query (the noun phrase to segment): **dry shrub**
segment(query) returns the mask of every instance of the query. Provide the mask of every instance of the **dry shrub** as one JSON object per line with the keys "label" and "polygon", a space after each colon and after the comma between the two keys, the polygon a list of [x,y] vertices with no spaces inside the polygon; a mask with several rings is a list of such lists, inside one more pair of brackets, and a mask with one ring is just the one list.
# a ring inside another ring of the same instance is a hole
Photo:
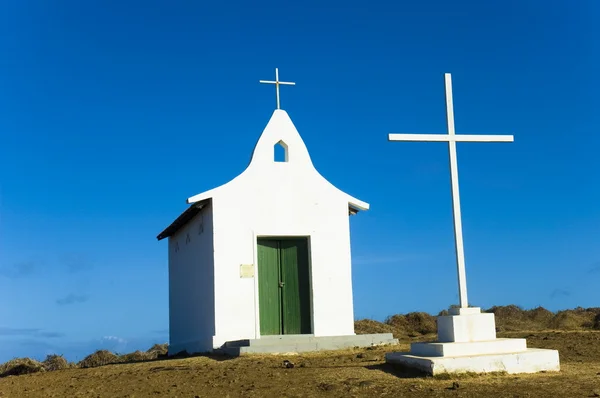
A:
{"label": "dry shrub", "polygon": [[584,309],[580,307],[574,309],[559,311],[551,321],[550,326],[555,329],[568,330],[590,329],[593,327],[596,314],[595,309]]}
{"label": "dry shrub", "polygon": [[154,344],[151,348],[146,351],[147,353],[152,355],[153,356],[152,360],[153,359],[165,357],[168,355],[168,345],[169,344],[166,343],[162,344]]}
{"label": "dry shrub", "polygon": [[409,335],[408,326],[408,322],[403,314],[397,314],[387,317],[384,322],[384,323],[392,328],[393,334],[395,338],[405,338]]}
{"label": "dry shrub", "polygon": [[[600,307],[584,309],[580,307],[570,310],[560,311],[556,314],[540,306],[529,310],[525,310],[516,305],[495,306],[483,312],[494,313],[497,331],[535,331],[552,329],[565,330],[600,329]],[[437,329],[436,317],[423,312],[413,312],[406,314],[398,314],[390,316],[382,323],[367,319],[360,320],[355,322],[355,330],[357,334],[378,333],[392,332],[396,338],[415,337],[436,333]],[[441,310],[437,316],[449,315],[449,310]]]}
{"label": "dry shrub", "polygon": [[0,377],[13,376],[34,373],[41,372],[45,371],[43,364],[41,362],[28,358],[16,358],[0,365]]}
{"label": "dry shrub", "polygon": [[502,331],[534,330],[538,329],[534,322],[533,322],[528,318],[525,310],[515,305],[509,305],[505,306],[494,306],[484,312],[495,313],[495,319],[497,330]]}
{"label": "dry shrub", "polygon": [[81,361],[79,362],[78,366],[81,368],[88,368],[102,366],[110,364],[119,363],[120,361],[118,356],[111,352],[107,350],[99,350],[94,353],[89,355]]}
{"label": "dry shrub", "polygon": [[395,336],[409,336],[413,337],[437,332],[436,320],[434,316],[423,312],[413,312],[405,315],[397,314],[389,317],[385,320],[385,324],[389,325],[392,327]]}
{"label": "dry shrub", "polygon": [[539,328],[545,329],[549,327],[552,320],[555,315],[550,311],[540,306],[534,309],[526,311],[528,318],[541,327]]}
{"label": "dry shrub", "polygon": [[[580,307],[568,310],[560,311],[556,314],[540,306],[526,311],[517,305],[508,305],[504,306],[494,306],[483,312],[494,313],[497,331],[535,331],[552,329],[559,330],[578,330],[593,329],[600,330],[600,307],[584,309]],[[436,317],[423,312],[414,312],[406,314],[398,314],[390,316],[382,323],[376,321],[365,319],[355,322],[355,329],[357,334],[392,332],[396,338],[413,337],[436,333],[437,331]],[[439,312],[438,316],[450,315],[447,309]]]}
{"label": "dry shrub", "polygon": [[410,331],[419,333],[423,335],[427,334],[436,333],[437,329],[436,318],[429,314],[424,312],[412,312],[405,316],[409,326]]}
{"label": "dry shrub", "polygon": [[524,310],[520,307],[516,305],[510,304],[512,305],[500,306],[494,306],[485,312],[492,312],[497,316],[501,316],[509,318],[523,318]]}
{"label": "dry shrub", "polygon": [[65,358],[61,355],[52,355],[47,355],[46,359],[42,362],[43,366],[46,371],[53,371],[65,369],[72,367]]}
{"label": "dry shrub", "polygon": [[565,330],[574,330],[591,329],[595,327],[595,318],[600,312],[600,308],[591,308],[585,309],[580,307],[568,310],[560,311],[555,314],[541,306],[530,310],[524,310],[517,306],[513,305],[508,306],[495,306],[485,312],[493,312],[496,316],[496,322],[497,328],[501,331],[548,330],[546,329]]}
{"label": "dry shrub", "polygon": [[156,355],[152,353],[144,352],[138,350],[138,351],[133,352],[128,354],[122,355],[119,358],[119,362],[137,362],[151,360],[156,358]]}
{"label": "dry shrub", "polygon": [[600,310],[596,315],[594,319],[593,329],[600,330]]}
{"label": "dry shrub", "polygon": [[363,319],[361,320],[355,321],[354,326],[356,334],[365,334],[388,333],[393,333],[394,331],[390,325],[373,320],[367,319]]}

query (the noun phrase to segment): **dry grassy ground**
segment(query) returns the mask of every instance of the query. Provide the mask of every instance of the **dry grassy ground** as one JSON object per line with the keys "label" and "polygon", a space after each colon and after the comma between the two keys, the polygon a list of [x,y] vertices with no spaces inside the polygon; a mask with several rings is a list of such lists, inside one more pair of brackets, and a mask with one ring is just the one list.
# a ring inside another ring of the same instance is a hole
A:
{"label": "dry grassy ground", "polygon": [[[371,349],[359,349],[304,355],[282,356],[247,356],[233,359],[201,356],[182,359],[173,359],[109,365],[87,369],[77,368],[0,378],[0,397],[266,397],[311,397],[315,396],[334,397],[401,397],[583,397],[600,396],[600,331],[534,331],[530,332],[504,332],[499,335],[506,337],[527,337],[529,346],[559,349],[561,358],[561,371],[557,373],[545,373],[530,375],[473,375],[445,377],[426,377],[406,374],[384,363],[384,353],[391,350],[407,350],[409,341],[404,341],[399,346]],[[285,368],[282,363],[287,359],[294,363],[294,368]],[[425,340],[435,336],[421,336],[410,341]]]}
{"label": "dry grassy ground", "polygon": [[[216,356],[200,356],[176,359],[163,359],[167,345],[155,345],[146,352],[136,352],[119,356],[107,351],[93,353],[77,364],[70,364],[61,356],[48,356],[43,363],[23,357],[0,365],[0,397],[279,397],[351,397],[355,396],[374,397],[386,396],[429,397],[447,396],[466,397],[600,397],[600,308],[579,308],[553,313],[543,308],[525,310],[513,305],[487,309],[495,314],[499,337],[526,337],[530,347],[559,349],[561,363],[561,372],[526,375],[471,375],[435,377],[411,374],[384,363],[384,353],[391,351],[408,351],[409,342],[435,340],[436,318],[424,312],[390,316],[384,323],[371,320],[360,320],[355,323],[356,333],[371,333],[390,332],[402,342],[399,346],[286,356],[247,356],[235,359]],[[295,365],[290,368],[283,365],[287,359]]]}

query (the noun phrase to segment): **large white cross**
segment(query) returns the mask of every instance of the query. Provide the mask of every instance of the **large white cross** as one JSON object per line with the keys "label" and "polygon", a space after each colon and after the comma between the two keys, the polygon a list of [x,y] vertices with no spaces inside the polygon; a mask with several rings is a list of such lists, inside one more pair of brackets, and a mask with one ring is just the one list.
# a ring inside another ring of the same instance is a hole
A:
{"label": "large white cross", "polygon": [[275,84],[276,88],[277,109],[280,109],[280,102],[279,85],[295,85],[295,82],[285,82],[279,81],[278,70],[278,68],[275,68],[275,73],[276,77],[275,81],[270,81],[260,80],[259,83]]}
{"label": "large white cross", "polygon": [[419,141],[448,142],[449,149],[452,195],[456,253],[460,307],[464,308],[468,307],[465,264],[462,230],[459,190],[457,159],[456,142],[514,142],[514,135],[456,135],[455,133],[451,75],[446,72],[445,77],[446,101],[448,134],[389,134],[388,141]]}

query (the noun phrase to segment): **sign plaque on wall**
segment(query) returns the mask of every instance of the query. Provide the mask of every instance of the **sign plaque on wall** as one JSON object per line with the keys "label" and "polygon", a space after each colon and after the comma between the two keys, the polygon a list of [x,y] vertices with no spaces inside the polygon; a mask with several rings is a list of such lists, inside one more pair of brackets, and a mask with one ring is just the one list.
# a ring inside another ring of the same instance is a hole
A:
{"label": "sign plaque on wall", "polygon": [[240,277],[243,278],[250,278],[254,277],[254,264],[241,264],[240,267]]}

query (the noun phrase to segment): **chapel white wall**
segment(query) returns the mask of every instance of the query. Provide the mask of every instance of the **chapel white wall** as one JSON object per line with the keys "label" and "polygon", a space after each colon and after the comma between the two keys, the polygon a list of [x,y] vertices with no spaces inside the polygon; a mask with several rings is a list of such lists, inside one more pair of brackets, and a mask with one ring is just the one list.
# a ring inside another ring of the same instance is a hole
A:
{"label": "chapel white wall", "polygon": [[251,167],[233,183],[223,187],[213,198],[214,223],[216,332],[214,346],[218,347],[229,340],[257,338],[257,280],[261,265],[257,265],[255,278],[240,278],[239,264],[255,264],[256,236],[310,236],[311,301],[313,321],[313,333],[318,336],[343,335],[354,335],[354,322],[351,273],[350,234],[347,196],[333,187],[312,168],[307,168],[303,162],[294,162],[294,143],[288,143],[290,161],[286,163],[273,162],[272,152],[265,161]]}
{"label": "chapel white wall", "polygon": [[[186,349],[189,353],[210,351],[213,347],[213,338],[215,331],[214,283],[213,230],[213,215],[212,206],[208,205],[182,228],[169,239],[169,324],[170,334],[169,353],[174,354]],[[178,243],[180,250],[175,250]]]}

